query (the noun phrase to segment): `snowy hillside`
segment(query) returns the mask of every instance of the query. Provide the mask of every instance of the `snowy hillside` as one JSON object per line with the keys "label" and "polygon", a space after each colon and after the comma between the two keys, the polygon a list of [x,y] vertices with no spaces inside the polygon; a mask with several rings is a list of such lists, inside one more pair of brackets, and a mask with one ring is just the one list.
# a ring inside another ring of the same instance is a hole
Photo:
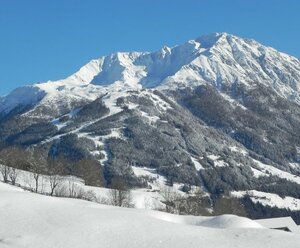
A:
{"label": "snowy hillside", "polygon": [[[265,46],[253,40],[241,38],[225,33],[217,33],[203,36],[174,47],[166,47],[154,52],[124,52],[111,54],[91,61],[76,72],[65,79],[34,84],[16,89],[8,95],[0,98],[0,149],[14,146],[39,150],[47,158],[65,158],[71,165],[83,160],[96,161],[99,167],[97,172],[103,187],[109,187],[113,177],[121,177],[132,190],[156,190],[156,182],[172,185],[180,191],[189,191],[194,187],[203,188],[212,199],[231,192],[240,192],[240,201],[249,200],[243,203],[253,218],[264,214],[265,207],[272,207],[276,216],[292,215],[288,211],[292,210],[296,221],[300,223],[300,124],[300,63],[298,59]],[[64,174],[76,174],[72,166],[65,165]],[[248,192],[261,192],[258,200],[252,195],[247,199]],[[262,201],[263,196],[268,196],[268,201]]]}
{"label": "snowy hillside", "polygon": [[263,247],[277,248],[298,247],[300,243],[299,235],[287,233],[280,231],[265,229],[255,222],[248,219],[230,215],[215,217],[192,217],[176,216],[164,213],[152,211],[128,209],[113,207],[71,199],[53,198],[23,191],[6,184],[0,183],[0,246],[4,248],[13,248],[30,247],[34,248],[61,247],[67,248],[98,247],[129,247],[133,248],[152,247],[198,247],[204,246],[208,248],[221,247],[225,248],[238,247],[242,248]]}

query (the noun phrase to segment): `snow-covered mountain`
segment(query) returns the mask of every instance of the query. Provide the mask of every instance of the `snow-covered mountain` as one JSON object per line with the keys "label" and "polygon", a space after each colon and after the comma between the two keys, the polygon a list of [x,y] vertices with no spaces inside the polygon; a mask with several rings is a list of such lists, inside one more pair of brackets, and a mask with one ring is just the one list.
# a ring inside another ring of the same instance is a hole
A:
{"label": "snow-covered mountain", "polygon": [[36,84],[17,89],[2,100],[0,111],[8,111],[20,104],[34,104],[43,99],[40,104],[56,104],[58,109],[63,98],[67,104],[72,102],[94,100],[102,94],[102,88],[97,86],[110,86],[121,83],[126,89],[156,88],[166,90],[196,86],[209,83],[219,89],[233,85],[238,81],[250,87],[254,87],[257,83],[272,87],[280,96],[300,102],[299,92],[300,88],[300,61],[296,58],[279,52],[272,48],[264,46],[254,40],[244,39],[225,33],[213,33],[171,48],[165,46],[161,50],[152,53],[144,52],[115,53],[90,62],[81,68],[78,72],[63,80]]}
{"label": "snow-covered mountain", "polygon": [[145,181],[148,169],[172,182],[202,186],[212,195],[218,195],[228,191],[240,191],[255,190],[262,192],[300,198],[300,108],[300,61],[296,58],[267,47],[253,40],[245,39],[224,33],[216,33],[201,37],[171,48],[165,46],[160,50],[152,53],[142,52],[116,53],[93,60],[84,66],[77,72],[66,79],[35,84],[19,88],[4,97],[0,98],[0,140],[10,145],[32,146],[42,148],[51,156],[64,156],[72,160],[87,158],[98,160],[103,165],[104,176],[108,184],[113,176],[123,176],[129,185],[137,187],[145,187],[149,182]]}

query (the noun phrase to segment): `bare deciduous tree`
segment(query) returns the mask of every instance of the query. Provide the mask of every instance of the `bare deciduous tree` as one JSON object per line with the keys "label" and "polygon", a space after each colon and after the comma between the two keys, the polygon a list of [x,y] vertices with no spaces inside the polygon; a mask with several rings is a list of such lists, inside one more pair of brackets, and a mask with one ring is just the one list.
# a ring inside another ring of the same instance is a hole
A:
{"label": "bare deciduous tree", "polygon": [[49,178],[50,190],[50,194],[52,197],[55,192],[55,190],[63,181],[62,177],[63,169],[63,160],[59,159],[54,159],[56,160],[51,159],[49,160],[48,161],[47,171]]}
{"label": "bare deciduous tree", "polygon": [[173,187],[165,186],[160,189],[160,194],[162,197],[162,201],[165,205],[164,211],[171,213],[179,214],[198,215],[210,215],[210,213],[207,209],[211,206],[209,198],[205,195],[201,189],[197,189],[193,192],[186,194],[182,192],[176,191]]}
{"label": "bare deciduous tree", "polygon": [[3,180],[4,183],[8,183],[8,181],[10,169],[9,167],[5,165],[1,162],[0,169],[3,179]]}
{"label": "bare deciduous tree", "polygon": [[1,169],[1,173],[3,177],[4,182],[6,182],[6,183],[10,180],[13,185],[15,184],[19,173],[19,169],[23,169],[24,168],[26,163],[24,161],[25,156],[25,152],[24,150],[20,148],[15,146],[10,146],[12,147],[7,147],[1,150],[0,153],[0,163],[3,165]]}
{"label": "bare deciduous tree", "polygon": [[6,183],[8,182],[9,172],[9,168],[6,164],[6,154],[4,150],[3,149],[0,153],[0,170],[3,178],[3,182]]}
{"label": "bare deciduous tree", "polygon": [[34,191],[37,192],[38,192],[39,186],[39,180],[42,174],[44,174],[46,169],[46,164],[47,162],[43,153],[39,150],[35,150],[31,149],[32,150],[29,150],[28,158],[29,166],[30,171],[33,173],[33,177],[35,182],[35,186]]}
{"label": "bare deciduous tree", "polygon": [[75,164],[75,175],[83,179],[84,180],[86,185],[97,186],[102,186],[105,184],[104,181],[103,173],[102,169],[101,164],[96,161],[92,160],[82,159],[84,160],[81,160]]}
{"label": "bare deciduous tree", "polygon": [[114,206],[125,207],[133,207],[132,198],[130,190],[127,187],[123,179],[119,177],[114,177],[112,180],[111,184],[111,188],[109,192],[109,200],[110,204]]}
{"label": "bare deciduous tree", "polygon": [[68,184],[69,196],[67,197],[74,198],[81,198],[82,193],[83,195],[83,191],[82,187],[79,186],[75,177],[72,176],[68,178]]}
{"label": "bare deciduous tree", "polygon": [[160,189],[160,195],[161,195],[163,199],[162,201],[165,205],[165,211],[169,213],[173,212],[173,213],[177,212],[178,206],[177,206],[179,202],[182,198],[182,196],[171,187],[169,186],[165,186]]}
{"label": "bare deciduous tree", "polygon": [[13,168],[10,168],[9,173],[9,177],[12,184],[13,185],[17,184],[16,183],[17,178],[19,174],[19,170],[15,168],[11,167]]}
{"label": "bare deciduous tree", "polygon": [[205,195],[203,191],[199,188],[198,188],[193,192],[180,199],[180,203],[178,204],[178,208],[179,214],[198,215],[204,216],[211,215],[211,214],[208,210],[211,206],[211,202],[209,197]]}

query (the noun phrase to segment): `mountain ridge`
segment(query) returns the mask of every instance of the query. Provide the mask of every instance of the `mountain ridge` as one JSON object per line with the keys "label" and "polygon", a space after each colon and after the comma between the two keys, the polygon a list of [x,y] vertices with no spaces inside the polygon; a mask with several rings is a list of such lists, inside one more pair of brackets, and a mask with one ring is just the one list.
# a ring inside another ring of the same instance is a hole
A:
{"label": "mountain ridge", "polygon": [[[204,83],[215,84],[216,87],[222,87],[222,84],[231,85],[237,80],[249,85],[255,80],[264,83],[270,79],[274,82],[272,87],[280,94],[285,97],[293,98],[299,103],[299,83],[300,76],[299,72],[300,64],[299,60],[293,57],[264,46],[254,40],[244,39],[225,33],[214,33],[209,35],[203,36],[171,48],[165,47],[153,53],[145,52],[130,52],[116,53],[93,60],[82,67],[76,72],[65,79],[61,80],[35,84],[31,86],[25,86],[24,91],[19,94],[26,94],[26,89],[31,87],[38,88],[46,94],[55,94],[56,91],[63,91],[64,87],[92,87],[87,85],[92,84],[96,86],[108,86],[120,81],[126,84],[130,88],[156,88],[164,90],[173,89],[180,87],[194,87]],[[1,99],[5,106],[8,105],[7,110],[11,109],[21,102],[17,101],[14,105],[15,92]],[[280,73],[280,70],[286,68],[284,63],[288,63],[289,68],[294,70],[290,73]],[[34,96],[37,93],[33,92],[32,95],[33,100],[30,103],[39,101]],[[285,61],[276,65],[274,60]],[[76,96],[75,92],[65,91]],[[0,112],[4,111],[5,108],[1,107]],[[83,92],[83,95],[88,94],[89,88],[87,92]],[[252,70],[257,70],[255,75]],[[274,57],[271,63],[269,60]],[[89,96],[92,100],[95,97]],[[22,87],[17,90],[21,91]],[[293,75],[292,79],[289,75]],[[251,78],[250,83],[248,79]]]}

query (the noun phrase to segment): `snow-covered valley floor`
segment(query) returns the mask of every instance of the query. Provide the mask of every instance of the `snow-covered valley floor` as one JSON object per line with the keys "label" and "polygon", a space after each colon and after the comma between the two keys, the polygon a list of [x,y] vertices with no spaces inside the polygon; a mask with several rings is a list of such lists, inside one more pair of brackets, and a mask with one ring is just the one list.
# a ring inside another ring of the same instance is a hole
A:
{"label": "snow-covered valley floor", "polygon": [[251,220],[231,215],[215,217],[198,217],[173,215],[155,211],[120,208],[98,204],[81,200],[51,197],[26,192],[18,188],[0,182],[0,247],[19,248],[23,247],[38,248],[82,248],[86,247],[91,248],[121,247],[126,248],[162,247],[167,248],[200,247],[213,248],[217,247],[228,248],[237,247],[246,248],[255,247],[276,248],[286,247],[293,248],[300,247],[300,235],[262,228],[259,224]]}

